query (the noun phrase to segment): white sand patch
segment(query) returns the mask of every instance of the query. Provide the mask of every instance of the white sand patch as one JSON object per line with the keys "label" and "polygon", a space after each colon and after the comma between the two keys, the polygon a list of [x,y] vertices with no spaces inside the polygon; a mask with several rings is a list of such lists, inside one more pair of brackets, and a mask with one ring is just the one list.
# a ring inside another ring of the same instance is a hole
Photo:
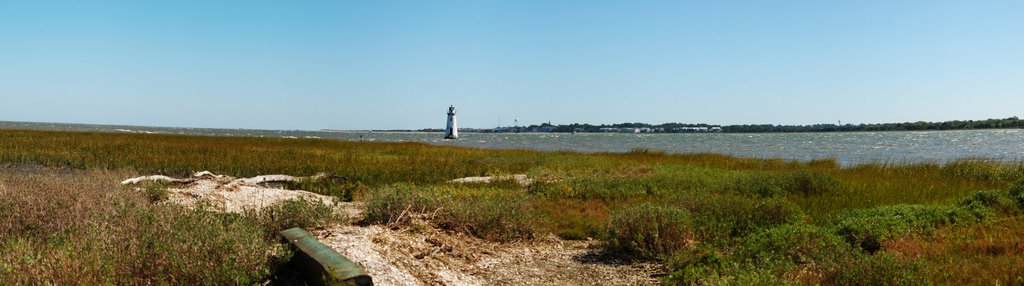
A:
{"label": "white sand patch", "polygon": [[[312,201],[319,201],[332,206],[335,202],[333,197],[300,190],[290,190],[261,185],[270,182],[284,182],[300,180],[305,178],[282,175],[267,175],[248,178],[236,178],[203,171],[196,173],[190,178],[179,179],[161,175],[145,176],[124,180],[121,184],[128,185],[137,184],[144,181],[162,181],[172,183],[172,186],[167,188],[168,194],[168,202],[193,207],[204,204],[214,211],[238,213],[247,210],[255,210],[287,200],[302,199]],[[326,175],[318,174],[315,178],[326,178]]]}
{"label": "white sand patch", "polygon": [[512,175],[490,176],[470,177],[460,178],[447,181],[450,183],[490,183],[494,181],[503,180],[514,180],[521,185],[526,186],[530,185],[533,181],[524,174],[516,174]]}

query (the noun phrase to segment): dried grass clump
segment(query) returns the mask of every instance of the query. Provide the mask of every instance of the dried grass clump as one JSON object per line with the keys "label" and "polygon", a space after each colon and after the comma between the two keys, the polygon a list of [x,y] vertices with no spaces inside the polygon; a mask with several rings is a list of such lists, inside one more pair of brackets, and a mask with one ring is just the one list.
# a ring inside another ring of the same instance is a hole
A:
{"label": "dried grass clump", "polygon": [[270,279],[273,271],[289,254],[272,234],[281,227],[321,225],[333,215],[331,209],[301,201],[288,201],[248,215],[214,213],[201,208],[191,209],[171,204],[151,202],[149,193],[122,187],[116,183],[129,175],[125,172],[77,171],[67,174],[45,171],[27,174],[0,167],[0,250],[0,285],[48,284],[67,285],[124,284],[164,284],[187,285],[230,284],[255,284]]}

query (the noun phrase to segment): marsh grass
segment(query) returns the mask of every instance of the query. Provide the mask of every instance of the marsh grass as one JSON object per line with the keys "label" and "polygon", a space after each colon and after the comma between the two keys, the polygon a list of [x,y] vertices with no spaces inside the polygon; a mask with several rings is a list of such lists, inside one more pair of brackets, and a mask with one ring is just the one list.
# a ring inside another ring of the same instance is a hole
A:
{"label": "marsh grass", "polygon": [[1010,188],[1008,193],[1011,198],[1015,200],[1020,208],[1024,209],[1024,178],[1021,178]]}
{"label": "marsh grass", "polygon": [[283,188],[291,190],[302,190],[333,197],[337,200],[345,202],[352,201],[357,193],[362,193],[366,191],[365,186],[359,182],[352,183],[347,181],[339,182],[329,178],[319,179],[306,178],[301,180],[285,182]]}
{"label": "marsh grass", "polygon": [[287,201],[247,215],[214,213],[201,208],[189,209],[175,205],[153,202],[149,189],[161,187],[156,184],[137,190],[120,186],[116,183],[132,174],[121,171],[79,171],[63,174],[47,170],[24,172],[7,168],[0,168],[0,249],[0,285],[46,284],[73,285],[119,284],[186,284],[190,285],[227,284],[256,284],[273,279],[272,273],[290,254],[288,249],[281,246],[275,234],[282,227],[297,226],[314,227],[334,218],[329,207],[300,201]]}
{"label": "marsh grass", "polygon": [[257,210],[247,210],[243,212],[243,216],[259,223],[264,231],[264,238],[268,241],[273,241],[279,237],[279,231],[297,227],[308,229],[315,229],[323,227],[333,223],[343,222],[346,218],[337,213],[333,207],[317,200],[294,199],[296,200],[286,200],[270,206]]}
{"label": "marsh grass", "polygon": [[623,256],[638,258],[658,259],[687,248],[697,243],[698,239],[693,215],[688,211],[683,209],[647,204],[642,204],[637,206],[625,209],[613,215],[608,228],[609,237],[605,247],[607,251]]}
{"label": "marsh grass", "polygon": [[904,237],[886,242],[884,247],[896,256],[906,259],[917,259],[931,266],[917,275],[927,277],[936,284],[960,285],[980,285],[995,284],[1018,285],[1024,281],[1024,265],[1021,258],[1024,253],[1024,217],[1017,216],[1013,218],[995,220],[968,226],[949,226],[939,229],[936,235],[929,237]]}
{"label": "marsh grass", "polygon": [[845,186],[840,180],[825,172],[814,170],[798,170],[800,171],[782,173],[764,172],[759,173],[755,172],[737,178],[731,187],[732,190],[738,193],[770,197],[790,195],[800,195],[804,196],[819,195],[825,195],[843,190]]}
{"label": "marsh grass", "polygon": [[142,190],[147,198],[150,202],[159,202],[163,201],[167,199],[169,195],[169,191],[167,189],[169,184],[163,181],[146,181],[139,184],[138,188]]}
{"label": "marsh grass", "polygon": [[775,269],[775,271],[784,272],[795,266],[799,268],[816,268],[814,269],[803,269],[812,272],[824,273],[837,270],[839,263],[858,254],[843,238],[828,230],[820,227],[800,223],[783,225],[763,230],[740,239],[733,259],[744,262],[765,265],[782,265],[785,269]]}
{"label": "marsh grass", "polygon": [[968,209],[951,206],[904,205],[892,205],[860,210],[851,211],[841,216],[835,224],[838,233],[845,238],[852,244],[872,253],[881,250],[881,242],[898,236],[913,235],[930,235],[940,226],[957,223],[966,224],[978,221],[980,214],[972,212]]}
{"label": "marsh grass", "polygon": [[705,244],[722,244],[730,242],[732,239],[744,236],[760,229],[786,224],[801,222],[806,219],[802,209],[790,202],[779,198],[763,198],[744,196],[726,193],[716,194],[693,193],[689,195],[680,196],[668,201],[671,205],[688,210],[695,215],[700,222],[698,230]]}
{"label": "marsh grass", "polygon": [[598,200],[583,200],[536,197],[531,200],[540,213],[540,217],[552,218],[547,226],[539,225],[542,229],[546,229],[564,239],[572,240],[601,239],[606,237],[609,218],[609,207],[605,202]]}
{"label": "marsh grass", "polygon": [[[551,232],[567,239],[597,238],[607,243],[606,251],[626,257],[663,260],[671,267],[666,282],[685,284],[911,284],[939,281],[981,281],[951,277],[935,269],[952,268],[951,260],[969,263],[968,270],[993,265],[990,283],[1019,283],[1024,256],[1015,245],[992,242],[992,238],[1012,238],[1024,207],[1024,163],[969,159],[946,163],[873,163],[843,167],[834,158],[802,162],[773,159],[738,158],[717,154],[668,154],[652,150],[588,154],[459,148],[410,143],[341,142],[332,140],[24,131],[0,131],[0,166],[37,166],[106,174],[114,181],[136,174],[186,175],[200,169],[235,176],[282,174],[305,176],[326,172],[348,178],[343,182],[297,182],[287,187],[368,202],[366,222],[400,226],[425,223],[495,241],[528,240]],[[183,282],[234,284],[257,281],[271,272],[276,247],[267,240],[269,228],[322,225],[324,216],[316,205],[283,205],[264,214],[228,216],[189,212],[150,202],[163,198],[159,190],[127,194],[93,182],[46,179],[28,182],[39,175],[21,171],[0,181],[0,241],[16,254],[0,257],[0,284],[22,284],[12,271],[31,273],[84,273],[78,281],[103,283],[115,278],[135,279],[139,284]],[[200,260],[166,260],[172,264],[151,266],[163,272],[128,272],[129,264],[149,265],[147,259],[175,251],[177,233],[212,239],[203,249],[227,265],[215,275],[189,265]],[[535,181],[528,188],[511,181],[482,184],[449,185],[445,182],[459,177],[526,174]],[[108,229],[112,224],[164,229],[164,237],[128,237]],[[143,250],[121,262],[104,253],[115,250],[108,241],[131,240]],[[146,220],[117,216],[127,208]],[[168,282],[157,277],[190,277]],[[928,251],[914,252],[915,244]],[[74,258],[65,253],[87,253]]]}
{"label": "marsh grass", "polygon": [[1010,182],[1024,177],[1024,165],[1016,164],[1018,165],[1003,164],[985,159],[961,159],[947,163],[941,167],[941,172],[944,176],[964,180],[985,182],[990,181]]}
{"label": "marsh grass", "polygon": [[985,191],[978,191],[974,193],[960,202],[959,206],[975,214],[980,217],[1007,216],[1013,216],[1021,214],[1021,207],[1014,198],[1011,193],[1000,190],[989,190]]}
{"label": "marsh grass", "polygon": [[833,224],[837,232],[852,244],[872,253],[881,250],[883,241],[897,237],[931,235],[938,228],[948,225],[970,225],[994,218],[1020,215],[1020,208],[1010,196],[1008,192],[1000,190],[990,190],[988,191],[978,191],[956,204],[939,206],[925,205],[891,205],[850,211],[839,217]]}
{"label": "marsh grass", "polygon": [[380,188],[370,194],[371,198],[366,210],[365,219],[369,222],[400,226],[409,225],[417,218],[427,218],[441,228],[498,241],[511,241],[533,238],[546,223],[529,203],[529,199],[524,192],[510,192],[506,190],[491,188],[470,188],[458,185],[446,186],[420,186],[408,184],[399,184]]}

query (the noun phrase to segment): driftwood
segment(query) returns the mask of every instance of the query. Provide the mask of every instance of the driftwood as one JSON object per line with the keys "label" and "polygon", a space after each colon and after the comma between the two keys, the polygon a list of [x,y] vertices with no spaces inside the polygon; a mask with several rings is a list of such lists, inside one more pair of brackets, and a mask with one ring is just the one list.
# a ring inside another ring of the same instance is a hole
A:
{"label": "driftwood", "polygon": [[[326,173],[319,173],[315,175],[307,177],[298,177],[287,175],[282,175],[278,174],[272,175],[265,175],[248,178],[238,178],[224,185],[230,186],[239,185],[254,185],[262,183],[277,182],[293,182],[310,179],[310,180],[337,179],[347,180],[347,178],[342,176],[337,176]],[[161,175],[142,176],[125,180],[120,183],[123,185],[132,185],[140,183],[144,181],[160,181],[179,184],[183,184],[190,183],[202,178],[222,179],[227,177],[223,175],[217,175],[207,171],[193,173],[193,178],[179,179]]]}
{"label": "driftwood", "polygon": [[200,171],[202,172],[197,172],[193,174],[193,177],[202,178],[222,178],[225,176],[223,175],[218,175],[211,173],[213,172],[205,171]]}
{"label": "driftwood", "polygon": [[342,176],[337,176],[322,172],[308,177],[298,177],[287,175],[282,175],[278,174],[272,175],[265,175],[248,178],[240,178],[235,180],[227,185],[242,184],[248,184],[252,185],[271,182],[294,182],[306,180],[341,179],[346,180],[348,179]]}
{"label": "driftwood", "polygon": [[520,184],[524,186],[528,186],[532,184],[532,180],[528,178],[526,174],[515,174],[513,175],[490,176],[478,177],[469,177],[454,179],[447,181],[450,183],[490,183],[497,180],[513,180]]}
{"label": "driftwood", "polygon": [[121,183],[128,186],[145,182],[168,182],[172,184],[166,188],[168,194],[166,202],[192,207],[199,205],[207,205],[214,211],[235,213],[262,208],[282,201],[299,199],[303,200],[318,201],[330,205],[335,203],[335,198],[301,190],[289,190],[278,184],[266,184],[273,183],[292,182],[310,180],[333,180],[346,178],[325,173],[320,173],[307,177],[283,175],[266,175],[247,178],[239,178],[202,171],[185,178],[174,178],[162,175],[143,176],[125,180]]}
{"label": "driftwood", "polygon": [[191,182],[193,179],[177,179],[162,175],[153,175],[149,176],[144,176],[133,178],[127,179],[121,182],[122,185],[132,185],[147,181],[157,182],[160,181],[174,183],[184,183]]}

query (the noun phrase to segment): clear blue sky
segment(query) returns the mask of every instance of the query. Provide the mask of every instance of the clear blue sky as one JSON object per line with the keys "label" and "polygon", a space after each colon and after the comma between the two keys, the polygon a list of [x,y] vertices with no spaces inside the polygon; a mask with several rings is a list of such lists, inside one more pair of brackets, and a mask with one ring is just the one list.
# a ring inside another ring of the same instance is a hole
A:
{"label": "clear blue sky", "polygon": [[282,129],[360,129],[443,128],[448,104],[458,107],[461,127],[491,127],[517,119],[522,123],[569,123],[668,122],[738,124],[864,123],[999,118],[1024,114],[1024,1],[782,1],[484,1],[2,1],[0,14],[0,120],[199,127]]}

